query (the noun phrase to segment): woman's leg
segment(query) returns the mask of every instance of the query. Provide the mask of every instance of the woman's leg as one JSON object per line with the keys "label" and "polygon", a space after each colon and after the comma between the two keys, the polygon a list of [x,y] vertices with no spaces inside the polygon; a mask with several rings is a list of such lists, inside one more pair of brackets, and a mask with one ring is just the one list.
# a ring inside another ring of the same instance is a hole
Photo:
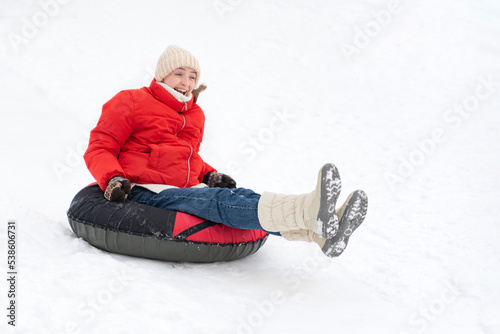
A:
{"label": "woman's leg", "polygon": [[319,171],[315,190],[309,194],[294,195],[280,194],[265,192],[260,195],[248,189],[240,188],[235,189],[219,188],[200,188],[168,189],[156,194],[138,186],[133,189],[128,198],[141,203],[156,207],[188,213],[214,222],[241,229],[258,229],[277,234],[281,233],[287,240],[303,240],[317,243],[328,257],[337,257],[343,252],[352,233],[363,221],[366,215],[368,202],[366,194],[360,190],[353,192],[340,210],[335,210],[336,202],[342,186],[337,168],[332,164],[326,164]]}
{"label": "woman's leg", "polygon": [[174,188],[165,190],[157,194],[139,186],[135,186],[128,198],[140,203],[160,208],[182,212],[197,216],[210,221],[223,224],[231,227],[243,229],[263,229],[259,222],[257,213],[258,203],[261,196],[250,189],[240,188],[233,189],[221,188]]}

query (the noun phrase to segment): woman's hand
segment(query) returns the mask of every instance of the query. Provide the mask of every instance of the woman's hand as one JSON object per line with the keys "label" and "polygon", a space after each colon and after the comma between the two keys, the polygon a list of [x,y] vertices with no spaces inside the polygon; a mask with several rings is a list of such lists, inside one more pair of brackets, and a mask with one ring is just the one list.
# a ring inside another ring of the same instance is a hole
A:
{"label": "woman's hand", "polygon": [[210,188],[218,187],[223,188],[236,188],[236,181],[233,179],[228,175],[222,173],[216,172],[210,172],[205,175],[203,179],[203,183],[207,184]]}
{"label": "woman's hand", "polygon": [[104,196],[108,201],[115,201],[119,202],[125,199],[125,195],[129,194],[131,190],[131,184],[129,180],[122,177],[118,175],[116,175],[109,181],[107,187],[105,191]]}

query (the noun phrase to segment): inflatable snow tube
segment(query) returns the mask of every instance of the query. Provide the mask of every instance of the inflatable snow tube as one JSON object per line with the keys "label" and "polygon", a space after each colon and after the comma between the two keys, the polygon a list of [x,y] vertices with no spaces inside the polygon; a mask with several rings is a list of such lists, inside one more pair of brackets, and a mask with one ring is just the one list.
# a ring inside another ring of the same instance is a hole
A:
{"label": "inflatable snow tube", "polygon": [[153,259],[177,262],[209,262],[228,261],[243,258],[256,252],[265,242],[268,235],[264,231],[236,229],[221,224],[215,223],[184,213],[157,208],[126,200],[122,202],[110,202],[105,199],[102,190],[96,185],[91,185],[81,190],[73,199],[67,214],[70,225],[74,233],[95,247],[114,253]]}

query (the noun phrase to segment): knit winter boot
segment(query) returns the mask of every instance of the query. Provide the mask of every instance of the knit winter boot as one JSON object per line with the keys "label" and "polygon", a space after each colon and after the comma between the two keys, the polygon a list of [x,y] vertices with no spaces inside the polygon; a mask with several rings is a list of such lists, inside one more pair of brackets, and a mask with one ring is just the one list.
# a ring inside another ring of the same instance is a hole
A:
{"label": "knit winter boot", "polygon": [[339,227],[336,235],[328,239],[321,238],[314,232],[310,230],[301,230],[281,232],[281,236],[287,240],[292,241],[300,241],[313,242],[319,245],[324,254],[329,257],[337,257],[344,251],[351,235],[361,224],[365,218],[368,207],[368,199],[364,191],[361,190],[357,190],[350,194],[344,204],[336,211],[339,218]]}
{"label": "knit winter boot", "polygon": [[258,215],[259,221],[263,229],[270,232],[281,232],[303,230],[309,230],[314,232],[320,237],[326,239],[331,238],[337,234],[339,220],[335,211],[335,205],[341,189],[341,182],[337,168],[332,164],[326,164],[321,169],[318,174],[316,189],[312,192],[308,194],[296,195],[287,195],[268,192],[264,192],[261,197],[258,204]]}
{"label": "knit winter boot", "polygon": [[337,233],[332,237],[327,239],[323,245],[321,245],[323,253],[329,257],[337,257],[342,254],[346,247],[350,237],[355,230],[359,227],[364,220],[366,216],[368,204],[368,199],[366,193],[361,190],[357,190],[350,194],[342,207],[338,209],[337,214],[339,218],[339,221]]}

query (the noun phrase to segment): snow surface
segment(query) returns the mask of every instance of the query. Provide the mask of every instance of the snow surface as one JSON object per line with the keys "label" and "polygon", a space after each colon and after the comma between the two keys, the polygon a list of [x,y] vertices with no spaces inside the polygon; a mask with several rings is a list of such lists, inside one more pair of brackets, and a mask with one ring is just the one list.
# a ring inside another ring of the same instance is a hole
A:
{"label": "snow surface", "polygon": [[[399,1],[395,0],[312,1],[286,0],[134,1],[2,0],[0,6],[0,72],[1,148],[0,239],[2,270],[0,285],[1,333],[324,333],[500,333],[500,245],[499,241],[500,159],[500,2],[492,0]],[[338,166],[343,182],[342,203],[352,189],[364,189],[370,198],[366,222],[356,231],[343,255],[337,259],[326,259],[315,245],[271,238],[257,254],[239,261],[213,264],[168,263],[111,254],[96,249],[74,236],[64,215],[72,198],[80,188],[93,181],[82,160],[89,133],[99,117],[102,104],[122,89],[137,88],[150,83],[158,55],[170,44],[178,44],[194,53],[202,65],[202,79],[209,87],[199,98],[207,118],[202,157],[215,167],[234,176],[240,186],[286,193],[310,192],[322,163],[333,162]],[[7,325],[7,220],[16,219],[18,228],[18,303],[16,328]]]}

